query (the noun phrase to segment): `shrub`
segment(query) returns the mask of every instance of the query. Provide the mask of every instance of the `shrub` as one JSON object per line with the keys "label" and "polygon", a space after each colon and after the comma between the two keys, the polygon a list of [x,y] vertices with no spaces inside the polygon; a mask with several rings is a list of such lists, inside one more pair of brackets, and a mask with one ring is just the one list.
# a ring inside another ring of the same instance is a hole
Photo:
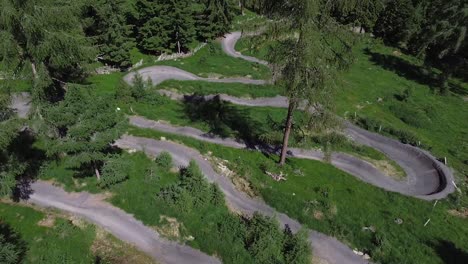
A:
{"label": "shrub", "polygon": [[132,81],[133,81],[133,85],[131,87],[131,91],[132,97],[138,100],[142,99],[145,95],[146,93],[145,88],[146,90],[146,84],[141,75],[139,74],[135,74]]}
{"label": "shrub", "polygon": [[389,109],[393,114],[405,123],[412,126],[420,128],[428,125],[430,121],[423,111],[416,109],[413,105],[406,103],[396,103],[398,104],[391,105]]}
{"label": "shrub", "polygon": [[129,103],[134,101],[134,99],[132,95],[132,87],[122,80],[120,80],[120,81],[116,88],[116,92],[115,95],[116,99],[117,99],[126,103]]}
{"label": "shrub", "polygon": [[123,181],[127,179],[129,175],[128,168],[129,168],[127,160],[119,156],[114,156],[109,158],[104,164],[102,171],[102,176],[98,184],[102,188],[106,188]]}
{"label": "shrub", "polygon": [[401,142],[405,144],[410,144],[416,146],[421,146],[420,141],[417,135],[411,131],[398,129],[390,126],[372,118],[364,116],[357,116],[354,120],[354,122],[365,129],[370,131],[388,134],[393,136],[397,138]]}
{"label": "shrub", "polygon": [[165,170],[169,170],[172,166],[172,156],[167,152],[162,152],[155,160],[156,165]]}

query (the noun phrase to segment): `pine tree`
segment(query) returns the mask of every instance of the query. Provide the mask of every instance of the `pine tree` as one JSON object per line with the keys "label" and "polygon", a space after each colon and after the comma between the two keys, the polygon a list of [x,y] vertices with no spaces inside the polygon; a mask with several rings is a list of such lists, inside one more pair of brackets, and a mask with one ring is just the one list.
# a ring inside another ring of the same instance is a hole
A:
{"label": "pine tree", "polygon": [[78,17],[79,3],[69,1],[65,2],[56,0],[37,0],[25,1],[3,0],[0,7],[0,35],[2,39],[2,49],[0,53],[0,61],[9,71],[9,75],[14,77],[25,73],[33,82],[33,97],[36,102],[44,100],[59,100],[63,95],[65,83],[81,79],[83,72],[83,64],[91,60],[92,56],[92,50],[82,31]]}
{"label": "pine tree", "polygon": [[230,25],[232,21],[232,16],[229,4],[224,0],[207,0],[205,10],[204,8],[202,19],[201,32],[202,38],[207,39],[213,39],[223,35],[229,31]]}
{"label": "pine tree", "polygon": [[[289,1],[276,2],[273,9],[269,9],[270,14],[282,18],[276,23],[272,23],[266,35],[279,42],[270,52],[269,59],[272,63],[275,78],[277,83],[285,88],[289,101],[288,112],[286,118],[280,161],[281,166],[285,163],[288,144],[293,122],[294,111],[305,101],[307,105],[306,111],[309,115],[309,123],[308,128],[318,130],[333,124],[335,120],[330,112],[333,105],[334,79],[338,70],[345,68],[352,62],[351,55],[351,42],[352,38],[350,31],[337,23],[330,15],[332,6],[319,0],[295,0]],[[298,37],[285,39],[283,35],[290,32],[298,32]]]}
{"label": "pine tree", "polygon": [[160,53],[166,51],[177,51],[179,53],[188,49],[188,45],[194,41],[196,35],[195,20],[195,13],[191,5],[192,1],[186,0],[165,0],[155,1],[139,0],[137,3],[137,9],[140,15],[138,19],[138,42],[140,47],[149,52]]}
{"label": "pine tree", "polygon": [[332,6],[332,14],[335,19],[340,22],[344,24],[350,24],[364,30],[370,31],[373,29],[377,19],[384,6],[383,0],[338,0],[330,2]]}
{"label": "pine tree", "polygon": [[0,197],[11,196],[17,183],[17,179],[25,170],[25,165],[19,159],[15,153],[11,148],[16,137],[17,139],[20,129],[21,123],[14,118],[13,112],[9,109],[10,99],[10,95],[3,90],[0,90],[0,163]]}
{"label": "pine tree", "polygon": [[0,263],[17,264],[22,263],[22,258],[26,252],[26,248],[23,242],[17,233],[13,231],[11,227],[1,222],[0,223]]}
{"label": "pine tree", "polygon": [[84,171],[95,173],[97,178],[100,179],[100,168],[106,159],[112,143],[119,138],[121,132],[122,116],[119,114],[112,98],[104,97],[94,98],[86,88],[78,85],[70,85],[64,100],[54,106],[49,107],[45,113],[45,120],[47,124],[47,130],[44,134],[50,136],[47,140],[49,147],[46,154],[51,157],[62,157],[66,156],[66,163],[67,167]]}
{"label": "pine tree", "polygon": [[132,26],[127,23],[126,16],[128,12],[125,8],[126,1],[122,0],[100,0],[87,3],[84,7],[84,16],[86,19],[86,25],[85,29],[86,35],[93,39],[94,44],[98,46],[101,54],[98,58],[105,63],[122,68],[127,68],[131,66],[130,51],[133,46],[133,40],[129,37],[132,33]]}
{"label": "pine tree", "polygon": [[415,12],[415,8],[414,8],[411,0],[397,0],[393,1],[390,1],[380,15],[376,23],[376,26],[374,32],[375,35],[382,38],[388,45],[398,46],[405,43],[410,36],[410,30],[412,25],[411,21],[414,16]]}
{"label": "pine tree", "polygon": [[414,50],[418,51],[419,55],[424,56],[426,64],[431,65],[437,65],[442,71],[439,77],[440,81],[439,86],[442,93],[446,93],[449,89],[448,82],[452,74],[467,64],[468,44],[467,32],[468,10],[468,3],[464,0],[433,0],[426,4],[426,9],[424,22],[422,23],[420,31],[415,34],[410,43]]}

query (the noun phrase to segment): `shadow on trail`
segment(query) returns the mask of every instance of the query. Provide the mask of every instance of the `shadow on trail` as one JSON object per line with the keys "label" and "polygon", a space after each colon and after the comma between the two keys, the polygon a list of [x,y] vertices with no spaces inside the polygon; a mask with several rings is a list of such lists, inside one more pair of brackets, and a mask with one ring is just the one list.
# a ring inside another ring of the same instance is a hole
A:
{"label": "shadow on trail", "polygon": [[231,104],[223,101],[217,96],[210,100],[205,99],[203,96],[193,95],[184,97],[184,109],[186,114],[190,119],[192,121],[202,121],[208,123],[210,127],[210,134],[219,136],[223,138],[232,137],[233,135],[237,138],[244,141],[247,146],[254,148],[260,143],[261,145],[260,135],[264,133],[266,129],[263,124],[252,119],[247,111],[235,107]]}
{"label": "shadow on trail", "polygon": [[36,179],[43,162],[46,158],[44,151],[39,149],[34,146],[36,139],[34,134],[26,128],[18,134],[18,135],[9,146],[7,150],[11,159],[13,159],[17,167],[15,169],[22,172],[16,177],[17,183],[13,191],[13,200],[18,201],[22,199],[27,199],[32,192],[30,184]]}
{"label": "shadow on trail", "polygon": [[[429,86],[432,91],[438,90],[439,88],[440,80],[438,74],[434,73],[433,71],[420,66],[415,65],[409,62],[404,59],[394,55],[383,54],[371,51],[369,48],[364,49],[364,53],[369,56],[371,61],[376,64],[387,70],[391,71],[402,77],[416,82],[420,84]],[[449,82],[449,89],[453,92],[462,95],[467,95],[468,91],[462,87],[452,82]]]}
{"label": "shadow on trail", "polygon": [[464,264],[468,263],[468,252],[462,249],[457,248],[455,244],[449,241],[445,240],[439,240],[435,243],[430,243],[430,245],[437,253],[444,263],[449,264]]}

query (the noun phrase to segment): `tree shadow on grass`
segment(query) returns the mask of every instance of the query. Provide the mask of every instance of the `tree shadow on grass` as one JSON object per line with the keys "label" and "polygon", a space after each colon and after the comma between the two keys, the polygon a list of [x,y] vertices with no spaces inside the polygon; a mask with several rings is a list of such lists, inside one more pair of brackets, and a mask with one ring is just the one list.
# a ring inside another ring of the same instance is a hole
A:
{"label": "tree shadow on grass", "polygon": [[429,246],[433,247],[441,259],[447,264],[464,264],[468,263],[468,252],[462,249],[457,248],[455,244],[449,241],[445,240],[439,240],[436,242],[431,242]]}
{"label": "tree shadow on grass", "polygon": [[[438,75],[432,71],[420,66],[415,65],[399,57],[392,55],[383,54],[371,51],[369,48],[364,49],[364,53],[369,56],[371,61],[376,64],[387,70],[391,71],[402,77],[416,82],[423,85],[427,85],[433,91],[439,89],[440,80]],[[451,91],[460,95],[467,95],[468,91],[459,85],[451,81],[449,84],[449,88]]]}
{"label": "tree shadow on grass", "polygon": [[252,119],[247,111],[238,109],[231,104],[223,101],[217,96],[208,101],[205,97],[196,95],[191,96],[186,96],[184,100],[184,106],[185,114],[189,117],[191,121],[200,121],[208,123],[210,129],[209,133],[223,138],[234,137],[244,141],[248,147],[255,147],[260,143],[259,136],[263,133],[265,129],[262,124]]}

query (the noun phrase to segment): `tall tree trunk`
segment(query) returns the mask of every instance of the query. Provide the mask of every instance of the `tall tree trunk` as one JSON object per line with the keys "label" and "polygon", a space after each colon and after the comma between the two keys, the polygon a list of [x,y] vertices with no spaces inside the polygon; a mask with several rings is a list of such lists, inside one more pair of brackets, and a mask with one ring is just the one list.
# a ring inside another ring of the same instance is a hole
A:
{"label": "tall tree trunk", "polygon": [[100,172],[99,171],[96,165],[93,165],[95,172],[95,174],[98,180],[102,179],[101,178]]}
{"label": "tall tree trunk", "polygon": [[33,75],[34,79],[38,79],[38,76],[36,67],[35,63],[32,62],[31,65]]}
{"label": "tall tree trunk", "polygon": [[443,94],[447,94],[449,90],[449,80],[451,77],[452,76],[452,72],[449,70],[445,70],[440,74],[439,78],[440,84],[440,93]]}
{"label": "tall tree trunk", "polygon": [[241,14],[244,16],[245,15],[244,10],[244,2],[243,4],[244,0],[239,0],[239,6],[241,10]]}
{"label": "tall tree trunk", "polygon": [[289,138],[291,132],[293,117],[293,115],[296,104],[294,100],[290,100],[287,117],[285,125],[285,129],[284,133],[283,142],[279,164],[282,166],[285,164],[288,146]]}
{"label": "tall tree trunk", "polygon": [[177,43],[178,51],[179,55],[181,52],[181,47],[179,37],[179,31],[177,31],[176,34]]}

